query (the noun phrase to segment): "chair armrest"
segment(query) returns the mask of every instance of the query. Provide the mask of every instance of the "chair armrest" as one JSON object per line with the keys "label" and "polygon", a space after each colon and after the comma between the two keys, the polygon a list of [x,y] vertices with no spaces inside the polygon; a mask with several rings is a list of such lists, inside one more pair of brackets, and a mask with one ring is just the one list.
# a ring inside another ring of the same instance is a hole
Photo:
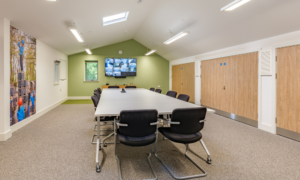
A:
{"label": "chair armrest", "polygon": [[159,118],[161,119],[168,122],[170,124],[174,124],[179,125],[181,123],[179,122],[173,122],[168,120],[164,118]]}
{"label": "chair armrest", "polygon": [[151,125],[158,125],[159,123],[159,121],[155,122],[149,124]]}
{"label": "chair armrest", "polygon": [[128,127],[128,124],[125,124],[117,123],[118,126],[127,127]]}
{"label": "chair armrest", "polygon": [[207,120],[205,118],[204,120],[200,120],[199,123],[203,123]]}

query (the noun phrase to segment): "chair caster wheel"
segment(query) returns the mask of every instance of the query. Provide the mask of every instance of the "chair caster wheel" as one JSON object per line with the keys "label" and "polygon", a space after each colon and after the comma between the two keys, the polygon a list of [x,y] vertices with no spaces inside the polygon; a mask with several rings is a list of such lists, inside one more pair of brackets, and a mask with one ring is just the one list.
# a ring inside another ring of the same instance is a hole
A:
{"label": "chair caster wheel", "polygon": [[212,161],[210,157],[208,157],[207,160],[207,164],[211,164],[211,160]]}
{"label": "chair caster wheel", "polygon": [[101,170],[98,164],[96,167],[96,172],[99,173],[101,172]]}
{"label": "chair caster wheel", "polygon": [[103,144],[103,147],[107,147],[107,144]]}

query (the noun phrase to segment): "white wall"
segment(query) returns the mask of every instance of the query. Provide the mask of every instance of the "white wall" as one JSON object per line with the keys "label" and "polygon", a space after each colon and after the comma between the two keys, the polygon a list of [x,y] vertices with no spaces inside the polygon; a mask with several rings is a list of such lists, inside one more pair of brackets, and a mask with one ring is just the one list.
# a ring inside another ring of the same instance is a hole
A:
{"label": "white wall", "polygon": [[[67,55],[64,54],[50,47],[42,42],[38,40],[37,41],[37,69],[36,67],[37,75],[37,113],[40,112],[51,105],[60,101],[63,99],[67,98],[68,86],[67,80],[63,81],[59,81],[59,85],[54,85],[54,61],[57,60],[63,60],[67,61],[68,59]],[[67,72],[67,68],[66,66],[66,70]]]}
{"label": "white wall", "polygon": [[[293,32],[277,36],[256,41],[251,42],[231,47],[197,55],[176,60],[170,62],[170,90],[172,87],[172,66],[174,65],[206,60],[222,57],[230,56],[234,55],[241,54],[263,50],[271,49],[273,53],[272,60],[274,70],[272,76],[260,76],[259,83],[259,119],[258,128],[272,133],[276,133],[276,125],[275,121],[276,113],[276,81],[275,77],[276,71],[276,48],[293,45],[300,44],[300,31],[295,31],[297,32]],[[200,105],[201,85],[201,80],[198,76],[195,79],[195,103]],[[199,65],[198,69],[201,73]]]}

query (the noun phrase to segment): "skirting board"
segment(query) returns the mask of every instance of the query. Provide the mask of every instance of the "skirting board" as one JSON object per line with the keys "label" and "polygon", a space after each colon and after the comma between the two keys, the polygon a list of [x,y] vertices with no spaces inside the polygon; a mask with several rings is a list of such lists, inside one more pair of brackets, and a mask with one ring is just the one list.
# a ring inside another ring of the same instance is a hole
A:
{"label": "skirting board", "polygon": [[251,119],[236,115],[237,114],[234,114],[223,111],[213,108],[207,106],[201,105],[202,106],[215,110],[215,113],[222,116],[238,121],[252,126],[257,127],[258,127],[258,121],[253,120]]}
{"label": "skirting board", "polygon": [[62,100],[49,106],[46,108],[38,112],[32,116],[27,118],[24,120],[15,124],[12,126],[11,127],[11,131],[14,132],[30,123],[31,122],[35,120],[51,110],[63,103],[65,101],[69,99],[67,98],[66,98]]}
{"label": "skirting board", "polygon": [[277,130],[277,134],[297,141],[300,141],[300,134],[295,132],[291,131],[281,128],[277,127],[276,130]]}
{"label": "skirting board", "polygon": [[70,96],[69,95],[68,100],[78,100],[87,99],[91,99],[91,97],[89,96]]}

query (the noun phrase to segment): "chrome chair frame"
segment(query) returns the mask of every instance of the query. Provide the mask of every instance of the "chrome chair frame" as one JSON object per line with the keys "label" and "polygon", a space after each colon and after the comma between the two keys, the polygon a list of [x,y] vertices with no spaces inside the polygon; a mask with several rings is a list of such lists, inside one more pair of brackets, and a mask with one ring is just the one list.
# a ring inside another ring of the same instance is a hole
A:
{"label": "chrome chair frame", "polygon": [[[117,154],[116,146],[117,142],[116,144],[117,138],[117,131],[116,133],[117,126],[116,128],[117,124],[119,126],[129,126],[126,124],[117,123],[119,122],[115,119],[114,128],[115,145],[115,156],[118,162],[120,176],[120,180],[123,180],[121,166],[121,161],[118,157]],[[155,172],[150,159],[152,154],[152,146],[154,143],[150,145],[150,152],[148,158],[147,158],[151,168],[153,175],[154,173],[155,178],[153,179],[146,179],[149,180],[157,180],[157,177],[156,172]],[[156,125],[156,143],[157,141],[158,127],[159,121],[158,121],[154,123],[149,124],[152,125]]]}
{"label": "chrome chair frame", "polygon": [[[112,144],[115,142],[105,142],[108,138],[114,135],[114,129],[100,129],[100,131],[113,131],[112,133],[108,134],[100,134],[100,136],[106,136],[100,144],[103,144],[104,147],[108,146],[106,145],[108,144]],[[102,126],[106,126],[107,123],[113,123],[108,125],[113,125],[114,128],[114,122],[108,121],[104,121],[101,123],[105,123],[101,125],[101,124],[100,122],[100,127]],[[94,142],[94,140],[97,135],[98,134],[94,134],[91,141],[91,144],[97,144],[97,142]],[[97,123],[94,127],[94,131],[97,132],[97,129],[96,131]]]}
{"label": "chrome chair frame", "polygon": [[[110,137],[114,135],[114,129],[110,130],[112,129],[100,129],[100,131],[113,131],[112,133],[108,134],[101,134],[98,136],[106,136],[100,144],[103,144],[103,147],[106,147],[107,145],[108,144],[112,144],[115,142],[108,142],[106,143],[105,141]],[[99,126],[102,127],[100,126],[104,126],[108,123],[113,123],[108,125],[113,125],[113,129],[115,127],[114,125],[114,121],[102,121],[102,123],[105,123],[101,125],[101,117],[100,120]],[[97,142],[94,142],[94,140],[97,135],[98,134],[94,134],[92,137],[91,144],[97,144]],[[99,123],[95,124],[94,129],[94,131],[97,131],[96,128],[98,124]],[[97,121],[97,119],[95,116],[94,121]],[[95,110],[96,112],[96,108],[95,106]],[[101,146],[100,147],[101,149]]]}
{"label": "chrome chair frame", "polygon": [[[175,179],[179,180],[186,179],[190,179],[194,178],[203,177],[207,176],[207,174],[205,170],[203,169],[187,155],[188,151],[188,145],[190,144],[186,144],[185,143],[186,147],[185,157],[191,161],[196,167],[204,173],[204,174],[193,175],[189,176],[177,177],[169,168],[157,154],[157,143],[158,137],[156,138],[155,147],[155,156],[164,166],[172,176]],[[211,161],[210,154],[207,148],[202,139],[200,139],[200,143],[203,147],[208,155],[206,163],[211,164]],[[164,118],[162,119],[170,124],[180,124],[180,122],[172,122]],[[200,123],[204,123],[205,121],[206,120],[202,120],[198,122]]]}

